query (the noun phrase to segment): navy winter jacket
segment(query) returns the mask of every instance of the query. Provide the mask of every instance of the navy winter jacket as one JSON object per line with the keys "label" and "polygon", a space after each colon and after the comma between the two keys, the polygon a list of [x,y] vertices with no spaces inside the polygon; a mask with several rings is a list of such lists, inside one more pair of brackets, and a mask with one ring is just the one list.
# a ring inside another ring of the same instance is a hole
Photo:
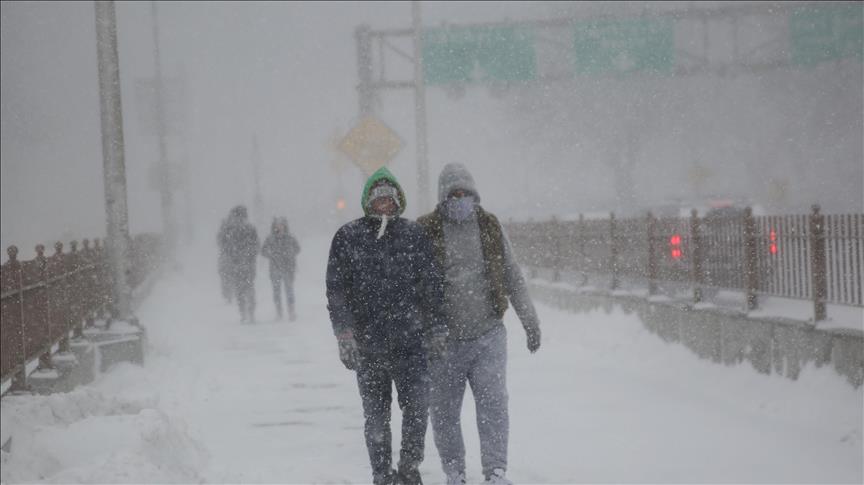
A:
{"label": "navy winter jacket", "polygon": [[337,231],[331,244],[326,277],[328,307],[335,334],[351,328],[361,352],[369,354],[418,351],[433,332],[446,332],[446,325],[442,312],[444,299],[443,288],[443,275],[434,258],[430,241],[421,226],[414,222],[398,217],[388,222],[385,233],[380,239],[376,238],[381,223],[380,219],[367,216],[344,225]]}

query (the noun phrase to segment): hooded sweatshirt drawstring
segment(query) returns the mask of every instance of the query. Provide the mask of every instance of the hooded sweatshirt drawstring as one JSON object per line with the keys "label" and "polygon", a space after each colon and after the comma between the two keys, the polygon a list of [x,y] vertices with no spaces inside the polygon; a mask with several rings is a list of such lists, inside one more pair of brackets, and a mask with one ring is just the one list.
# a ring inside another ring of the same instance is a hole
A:
{"label": "hooded sweatshirt drawstring", "polygon": [[388,222],[388,217],[386,214],[381,216],[381,222],[377,235],[376,239],[380,239],[384,234],[385,233]]}

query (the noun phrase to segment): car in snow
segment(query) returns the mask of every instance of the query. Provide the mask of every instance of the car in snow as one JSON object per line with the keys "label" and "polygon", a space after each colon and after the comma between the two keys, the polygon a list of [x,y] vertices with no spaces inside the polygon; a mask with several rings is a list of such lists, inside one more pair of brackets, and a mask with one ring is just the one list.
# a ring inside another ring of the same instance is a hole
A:
{"label": "car in snow", "polygon": [[[701,244],[701,267],[703,284],[709,287],[746,288],[746,252],[744,230],[746,206],[724,201],[718,203],[709,201],[709,206],[704,211],[699,211],[699,232]],[[661,278],[683,281],[691,281],[693,277],[693,255],[694,249],[690,216],[692,209],[670,207],[659,210],[657,233],[661,244],[658,265]],[[762,223],[754,226],[756,242],[758,272],[761,278],[768,278],[774,272],[780,249],[777,243],[777,230],[768,224]],[[752,208],[754,216],[764,214],[760,205]]]}

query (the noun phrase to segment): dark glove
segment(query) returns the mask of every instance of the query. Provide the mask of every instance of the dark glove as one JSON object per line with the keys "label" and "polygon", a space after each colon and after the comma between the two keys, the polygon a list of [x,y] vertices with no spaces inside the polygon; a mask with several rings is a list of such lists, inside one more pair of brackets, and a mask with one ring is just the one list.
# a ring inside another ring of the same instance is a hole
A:
{"label": "dark glove", "polygon": [[355,339],[354,339],[352,330],[347,330],[337,335],[337,339],[340,359],[345,367],[349,370],[356,370],[359,363],[359,353]]}
{"label": "dark glove", "polygon": [[531,353],[535,353],[539,349],[541,342],[541,332],[539,326],[533,326],[526,329],[527,345],[528,349]]}

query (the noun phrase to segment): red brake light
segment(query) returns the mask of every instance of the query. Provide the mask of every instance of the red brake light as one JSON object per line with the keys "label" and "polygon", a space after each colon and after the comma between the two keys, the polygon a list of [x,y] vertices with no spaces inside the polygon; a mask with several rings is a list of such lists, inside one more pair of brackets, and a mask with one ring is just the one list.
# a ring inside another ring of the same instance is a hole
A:
{"label": "red brake light", "polygon": [[776,255],[778,251],[777,240],[777,234],[775,230],[771,229],[769,233],[769,243],[770,241],[769,250],[770,254]]}
{"label": "red brake light", "polygon": [[670,254],[673,259],[677,260],[682,257],[681,242],[681,236],[678,234],[674,234],[669,238],[670,250]]}

